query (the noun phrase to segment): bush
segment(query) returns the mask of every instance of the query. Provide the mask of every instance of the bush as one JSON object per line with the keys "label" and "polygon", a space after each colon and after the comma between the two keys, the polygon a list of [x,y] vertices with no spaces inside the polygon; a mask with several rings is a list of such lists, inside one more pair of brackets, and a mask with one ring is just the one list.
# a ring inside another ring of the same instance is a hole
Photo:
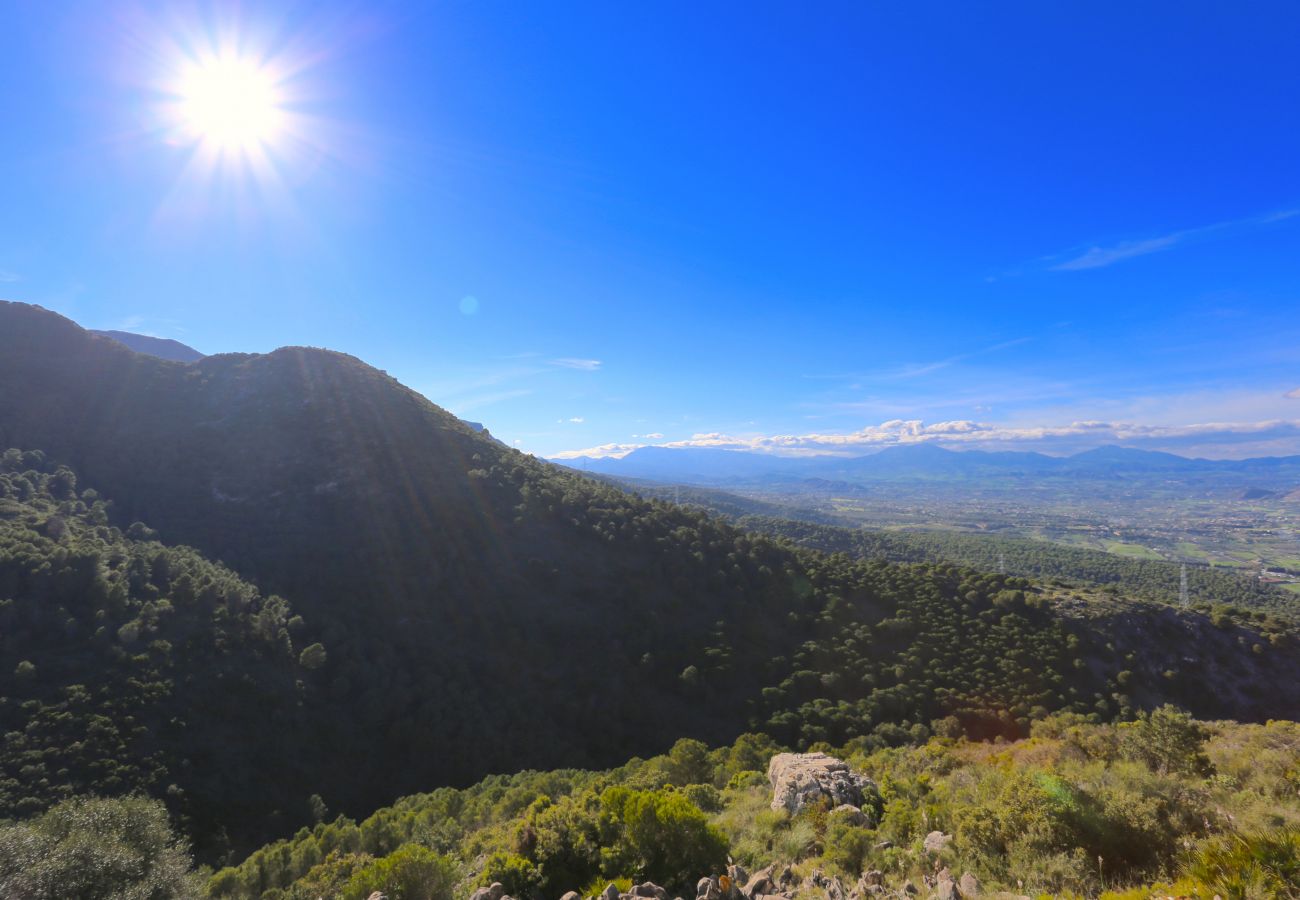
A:
{"label": "bush", "polygon": [[691,784],[684,787],[681,792],[688,800],[704,812],[715,813],[722,809],[722,800],[720,792],[710,784]]}
{"label": "bush", "polygon": [[727,789],[740,790],[754,787],[765,786],[769,783],[766,775],[756,770],[743,770],[732,775],[727,785]]}
{"label": "bush", "polygon": [[374,860],[354,873],[341,894],[343,900],[366,900],[374,891],[380,891],[390,900],[452,900],[457,874],[455,863],[420,845],[409,844],[382,858]]}
{"label": "bush", "polygon": [[703,874],[720,869],[725,862],[728,848],[725,837],[709,823],[701,810],[679,793],[662,791],[638,791],[617,787],[608,789],[600,796],[603,813],[620,829],[620,837],[608,859],[628,874],[636,874],[671,889],[690,885]]}
{"label": "bush", "polygon": [[508,895],[516,897],[529,894],[538,887],[539,873],[531,861],[518,855],[499,850],[487,859],[479,882],[485,886],[497,882],[501,883]]}
{"label": "bush", "polygon": [[1159,774],[1209,775],[1213,769],[1203,751],[1208,732],[1188,714],[1170,705],[1165,705],[1149,713],[1140,713],[1136,721],[1122,725],[1121,751],[1126,757],[1140,761]]}
{"label": "bush", "polygon": [[824,845],[824,858],[846,875],[855,878],[862,872],[876,836],[873,830],[852,824],[842,815],[832,815],[829,820],[825,834]]}
{"label": "bush", "polygon": [[0,827],[0,897],[28,900],[164,900],[199,897],[198,885],[190,872],[190,857],[184,844],[173,835],[163,804],[144,798],[105,799],[77,798],[62,802],[31,822]]}

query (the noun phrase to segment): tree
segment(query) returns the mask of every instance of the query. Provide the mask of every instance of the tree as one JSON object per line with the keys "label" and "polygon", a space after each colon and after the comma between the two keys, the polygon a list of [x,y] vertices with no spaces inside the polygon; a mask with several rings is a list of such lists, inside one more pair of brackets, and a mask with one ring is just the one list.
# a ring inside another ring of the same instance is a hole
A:
{"label": "tree", "polygon": [[364,900],[378,890],[391,900],[451,900],[457,877],[456,867],[451,860],[419,845],[409,844],[380,859],[375,860],[353,874],[342,894],[345,900]]}
{"label": "tree", "polygon": [[1140,713],[1136,721],[1124,724],[1120,751],[1128,758],[1143,762],[1154,771],[1162,775],[1171,773],[1205,775],[1212,773],[1212,766],[1202,750],[1209,733],[1188,714],[1167,703],[1153,711]]}
{"label": "tree", "polygon": [[622,829],[616,853],[630,869],[625,873],[641,876],[672,889],[684,887],[704,873],[717,870],[725,862],[728,846],[724,835],[711,825],[704,814],[681,794],[667,791],[637,791],[615,786],[605,791],[601,798],[602,810]]}
{"label": "tree", "polygon": [[683,737],[677,741],[670,750],[664,767],[665,775],[669,783],[681,786],[693,784],[712,782],[713,766],[710,760],[708,746],[700,741]]}
{"label": "tree", "polygon": [[326,651],[323,645],[319,643],[313,643],[303,649],[299,655],[299,661],[300,665],[309,670],[315,670],[321,668],[325,663],[327,656]]}
{"label": "tree", "polygon": [[0,827],[0,897],[33,900],[167,900],[199,897],[199,886],[190,871],[191,861],[185,844],[172,833],[164,806],[158,801],[138,797],[117,799],[77,798],[64,801],[30,822]]}

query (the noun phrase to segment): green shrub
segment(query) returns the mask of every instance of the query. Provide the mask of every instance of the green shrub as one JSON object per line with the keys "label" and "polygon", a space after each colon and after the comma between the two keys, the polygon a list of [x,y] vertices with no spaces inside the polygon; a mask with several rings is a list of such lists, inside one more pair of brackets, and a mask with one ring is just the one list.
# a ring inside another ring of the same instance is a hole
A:
{"label": "green shrub", "polygon": [[507,894],[515,897],[527,895],[539,886],[540,874],[533,862],[519,855],[502,851],[498,851],[489,857],[484,866],[479,883],[485,886],[497,882],[501,883]]}
{"label": "green shrub", "polygon": [[764,786],[768,784],[768,778],[762,772],[754,770],[743,770],[733,774],[727,784],[727,788],[733,790],[741,790],[753,787]]}
{"label": "green shrub", "polygon": [[615,786],[601,795],[601,810],[619,829],[619,840],[606,860],[618,863],[624,872],[641,876],[671,889],[688,886],[703,874],[719,869],[725,862],[728,847],[724,835],[710,824],[701,810],[679,793],[662,791],[637,791]]}
{"label": "green shrub", "polygon": [[684,787],[681,792],[688,800],[703,811],[711,813],[720,811],[722,807],[722,800],[720,792],[710,784],[691,784]]}
{"label": "green shrub", "polygon": [[457,874],[456,866],[451,860],[419,845],[409,844],[380,859],[376,859],[354,872],[341,894],[342,900],[366,900],[374,891],[380,891],[390,900],[452,900]]}
{"label": "green shrub", "polygon": [[1140,761],[1159,774],[1179,773],[1193,775],[1206,775],[1212,773],[1212,767],[1203,751],[1208,732],[1188,714],[1170,705],[1165,705],[1149,713],[1143,711],[1134,722],[1121,725],[1121,751],[1126,757]]}
{"label": "green shrub", "polygon": [[851,824],[843,815],[832,815],[829,820],[824,839],[824,858],[845,874],[854,878],[863,871],[867,859],[876,838],[876,833],[871,829]]}
{"label": "green shrub", "polygon": [[101,799],[77,798],[60,803],[30,822],[0,827],[0,897],[27,900],[164,900],[199,897],[199,886],[190,872],[190,859],[185,845],[173,835],[162,803],[144,798]]}

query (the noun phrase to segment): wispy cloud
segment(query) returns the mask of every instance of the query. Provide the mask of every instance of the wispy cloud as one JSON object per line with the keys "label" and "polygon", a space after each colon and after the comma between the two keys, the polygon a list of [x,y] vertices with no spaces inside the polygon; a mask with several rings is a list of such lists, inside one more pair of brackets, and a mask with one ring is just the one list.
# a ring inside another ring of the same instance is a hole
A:
{"label": "wispy cloud", "polygon": [[1025,336],[1000,342],[937,360],[921,363],[911,363],[892,369],[869,372],[850,372],[827,374],[805,374],[801,377],[808,380],[851,381],[863,383],[882,381],[895,381],[921,377],[950,367],[965,361],[1025,344],[1034,340],[1033,336]]}
{"label": "wispy cloud", "polygon": [[[593,372],[599,370],[602,361],[594,359],[564,357],[552,359],[540,359],[536,353],[523,353],[498,358],[511,363],[503,367],[490,370],[468,371],[457,377],[448,378],[421,386],[421,392],[434,402],[456,411],[462,411],[526,395],[533,391],[520,389],[506,389],[506,385],[526,380],[533,381],[547,373],[560,377],[561,370],[569,370]],[[483,393],[489,387],[498,390]]]}
{"label": "wispy cloud", "polygon": [[0,283],[14,283],[20,281],[21,277],[17,273],[4,269],[0,269]]}
{"label": "wispy cloud", "polygon": [[1077,257],[1051,267],[1055,271],[1075,271],[1105,267],[1124,260],[1157,252],[1175,246],[1188,232],[1181,232],[1160,237],[1123,242],[1107,247],[1093,246]]}
{"label": "wispy cloud", "polygon": [[531,395],[533,391],[529,389],[517,389],[466,397],[447,406],[457,415],[463,415],[469,411],[509,400]]}
{"label": "wispy cloud", "polygon": [[1285,398],[1292,399],[1300,400],[1300,387],[1298,387],[1289,391],[1288,391],[1283,395]]}
{"label": "wispy cloud", "polygon": [[1033,337],[1022,337],[1005,341],[969,352],[951,356],[947,358],[920,365],[907,366],[889,376],[896,380],[912,378],[923,376],[945,369],[962,362],[987,354],[994,353],[1021,345],[1032,341]]}
{"label": "wispy cloud", "polygon": [[1300,215],[1300,210],[1292,209],[1258,216],[1222,222],[1196,228],[1185,229],[1157,236],[1122,241],[1105,246],[1093,245],[1081,251],[1077,250],[1071,251],[1067,260],[1049,266],[1050,271],[1080,271],[1106,267],[1122,261],[1167,250],[1179,245],[1221,234],[1272,225]]}
{"label": "wispy cloud", "polygon": [[[1110,443],[1164,448],[1222,446],[1247,443],[1300,442],[1300,420],[1279,419],[1253,422],[1213,422],[1167,425],[1152,425],[1129,422],[1077,421],[1060,425],[1020,426],[961,420],[927,423],[921,420],[896,419],[865,427],[854,432],[740,436],[717,433],[699,433],[688,439],[655,445],[670,448],[708,448],[784,456],[856,456],[893,446],[931,443],[948,447],[998,449],[1033,448],[1051,452],[1070,452]],[[622,456],[646,444],[606,444],[562,453],[553,458]]]}
{"label": "wispy cloud", "polygon": [[603,361],[595,359],[563,357],[549,360],[549,365],[565,368],[586,371],[597,371],[601,366]]}

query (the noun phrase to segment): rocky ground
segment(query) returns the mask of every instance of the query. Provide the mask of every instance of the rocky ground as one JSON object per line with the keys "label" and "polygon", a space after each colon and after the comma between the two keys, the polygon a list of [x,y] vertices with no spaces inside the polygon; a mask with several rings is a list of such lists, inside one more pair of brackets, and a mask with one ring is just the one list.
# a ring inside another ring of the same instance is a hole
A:
{"label": "rocky ground", "polygon": [[[949,900],[987,896],[993,900],[1030,900],[1011,893],[982,893],[978,879],[969,872],[956,876],[938,861],[952,837],[936,830],[925,837],[924,852],[935,860],[933,873],[925,876],[919,885],[909,880],[897,885],[887,885],[885,875],[879,870],[864,871],[855,883],[848,884],[838,875],[828,875],[819,868],[802,875],[794,865],[774,863],[750,874],[741,865],[729,864],[725,873],[701,877],[696,886],[696,900],[858,900],[896,898],[932,897]],[[863,827],[875,824],[877,791],[873,781],[851,770],[846,762],[822,753],[795,754],[785,753],[772,757],[767,773],[773,789],[772,809],[796,815],[814,803],[857,818]],[[611,882],[599,896],[583,898],[576,890],[564,894],[559,900],[685,900],[671,897],[666,889],[648,881],[623,892]],[[469,900],[511,900],[500,883],[475,890]]]}

